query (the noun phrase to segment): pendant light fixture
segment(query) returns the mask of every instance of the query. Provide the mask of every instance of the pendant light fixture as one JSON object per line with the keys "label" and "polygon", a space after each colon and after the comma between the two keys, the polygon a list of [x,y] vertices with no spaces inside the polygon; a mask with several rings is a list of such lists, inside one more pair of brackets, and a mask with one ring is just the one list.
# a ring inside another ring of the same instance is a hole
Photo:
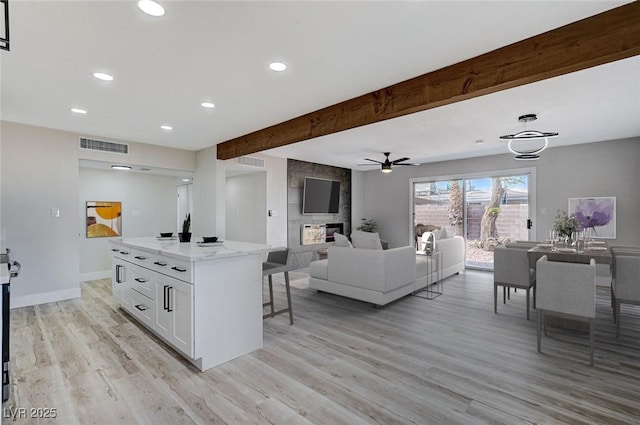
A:
{"label": "pendant light fixture", "polygon": [[519,117],[518,121],[523,123],[525,127],[523,131],[513,134],[500,136],[500,140],[508,140],[508,148],[515,156],[515,160],[536,160],[540,158],[540,154],[548,145],[548,139],[559,136],[557,132],[542,132],[534,130],[526,130],[526,123],[537,120],[536,114],[527,114]]}

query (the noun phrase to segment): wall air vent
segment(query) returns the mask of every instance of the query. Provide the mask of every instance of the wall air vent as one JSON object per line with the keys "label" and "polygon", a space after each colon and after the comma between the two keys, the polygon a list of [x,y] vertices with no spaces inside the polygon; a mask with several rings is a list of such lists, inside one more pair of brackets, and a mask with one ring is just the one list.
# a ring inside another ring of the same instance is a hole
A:
{"label": "wall air vent", "polygon": [[79,147],[82,149],[93,150],[114,153],[122,154],[127,155],[129,146],[126,144],[112,142],[81,137],[79,139]]}
{"label": "wall air vent", "polygon": [[265,168],[265,163],[264,159],[242,156],[244,157],[240,157],[236,158],[236,164],[239,165],[244,165],[248,166],[261,168]]}

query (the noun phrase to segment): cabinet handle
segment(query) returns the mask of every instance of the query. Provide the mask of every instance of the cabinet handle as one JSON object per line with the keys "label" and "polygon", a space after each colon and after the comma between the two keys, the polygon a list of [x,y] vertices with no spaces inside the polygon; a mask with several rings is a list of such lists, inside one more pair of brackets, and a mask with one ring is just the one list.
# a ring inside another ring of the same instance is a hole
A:
{"label": "cabinet handle", "polygon": [[143,256],[136,256],[133,258],[140,260],[146,260],[147,258]]}
{"label": "cabinet handle", "polygon": [[148,309],[141,304],[138,305],[135,305],[135,309],[136,308],[141,311],[145,311]]}
{"label": "cabinet handle", "polygon": [[147,280],[143,278],[135,278],[135,282],[136,281],[140,283],[144,283],[148,281]]}
{"label": "cabinet handle", "polygon": [[153,263],[156,265],[161,266],[163,267],[167,265],[167,263],[157,261]]}
{"label": "cabinet handle", "polygon": [[123,283],[121,276],[121,269],[124,267],[121,265],[116,265],[116,283]]}
{"label": "cabinet handle", "polygon": [[166,311],[168,311],[168,291],[169,285],[164,285],[163,304],[163,309]]}
{"label": "cabinet handle", "polygon": [[124,251],[120,251],[120,254],[125,255],[129,255],[129,253]]}
{"label": "cabinet handle", "polygon": [[113,252],[117,252],[120,250],[116,248],[112,248],[111,251]]}
{"label": "cabinet handle", "polygon": [[170,269],[180,272],[186,272],[186,268],[182,268],[175,266]]}
{"label": "cabinet handle", "polygon": [[174,288],[171,286],[169,286],[167,291],[168,297],[168,307],[167,311],[170,312],[174,311],[173,310],[172,306],[171,308],[172,303],[171,294]]}

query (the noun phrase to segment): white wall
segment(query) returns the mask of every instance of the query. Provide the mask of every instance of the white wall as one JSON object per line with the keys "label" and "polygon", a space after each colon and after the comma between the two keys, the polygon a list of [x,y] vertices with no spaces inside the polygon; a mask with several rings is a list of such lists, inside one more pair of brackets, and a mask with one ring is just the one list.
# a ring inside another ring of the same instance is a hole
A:
{"label": "white wall", "polygon": [[226,177],[226,231],[226,239],[265,244],[267,240],[266,175],[265,171],[253,173]]}
{"label": "white wall", "polygon": [[219,191],[217,180],[218,170],[217,151],[216,146],[201,150],[196,153],[197,162],[193,185],[193,212],[191,216],[192,228],[192,232],[196,237],[216,235],[224,239],[224,235],[218,229],[224,230],[224,226],[219,226],[217,219],[219,215],[217,208],[221,197],[222,204],[224,201],[224,191]]}
{"label": "white wall", "polygon": [[[80,247],[85,217],[80,215],[79,180],[79,158],[104,161],[123,162],[127,156],[98,152],[89,157],[78,149],[78,134],[2,121],[1,129],[2,151],[0,174],[1,220],[0,227],[5,228],[6,244],[12,251],[12,257],[23,265],[20,275],[12,286],[12,307],[51,302],[80,296]],[[196,152],[151,147],[137,143],[129,143],[132,152],[141,159],[139,163],[153,167],[193,171],[190,167],[195,165]],[[61,217],[51,217],[51,208],[59,208]]]}
{"label": "white wall", "polygon": [[[177,232],[176,226],[177,204],[176,200],[177,190],[175,177],[143,174],[124,171],[100,170],[80,167],[79,176],[79,215],[81,219],[85,216],[86,201],[122,201],[122,237],[138,237],[158,235],[162,232]],[[88,280],[110,276],[111,263],[110,238],[86,238],[86,228],[80,225],[80,280]]]}
{"label": "white wall", "polygon": [[358,228],[362,223],[362,218],[367,218],[365,207],[365,199],[364,197],[365,193],[364,189],[365,181],[365,172],[362,171],[352,170],[351,201],[351,227],[352,231]]}
{"label": "white wall", "polygon": [[[80,297],[79,274],[79,253],[78,172],[77,141],[70,133],[14,124],[5,122],[2,126],[2,226],[6,231],[6,244],[11,250],[12,259],[19,261],[22,266],[20,276],[12,281],[12,306],[28,305],[71,298]],[[60,217],[51,217],[51,208],[60,209]]]}
{"label": "white wall", "polygon": [[[419,167],[397,167],[389,174],[372,171],[365,172],[364,183],[364,210],[369,218],[378,221],[381,238],[388,239],[390,247],[408,245],[410,240],[409,187],[409,178],[453,175],[530,167],[535,167],[537,176],[537,212],[533,218],[536,222],[536,240],[543,240],[552,226],[557,209],[567,210],[568,197],[617,196],[617,240],[609,240],[610,244],[629,245],[640,245],[640,227],[636,213],[640,210],[640,196],[637,189],[637,183],[640,179],[640,168],[636,164],[640,154],[640,138],[601,142],[547,149],[539,161],[523,162],[514,160],[511,154],[498,155],[454,161],[425,164]],[[544,207],[547,211],[547,216],[540,213]]]}
{"label": "white wall", "polygon": [[[277,247],[287,247],[287,241],[287,159],[280,158],[254,152],[250,157],[264,160],[264,170],[266,174],[266,208],[262,210],[263,217],[266,216],[266,244]],[[226,223],[226,178],[218,178],[217,211],[223,210],[222,217],[217,217],[218,229],[225,229]],[[224,176],[228,170],[249,170],[248,166],[237,165],[233,159],[224,161],[217,161],[217,174]],[[271,216],[267,215],[269,210],[273,211]],[[221,236],[220,232],[216,235]]]}

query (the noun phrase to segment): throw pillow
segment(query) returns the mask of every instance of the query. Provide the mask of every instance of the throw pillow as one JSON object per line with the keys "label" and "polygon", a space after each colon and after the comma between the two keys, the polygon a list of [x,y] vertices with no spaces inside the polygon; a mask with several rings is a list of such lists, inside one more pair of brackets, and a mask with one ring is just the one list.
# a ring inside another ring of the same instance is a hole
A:
{"label": "throw pillow", "polygon": [[439,240],[445,238],[446,236],[446,234],[444,230],[439,230],[433,230],[433,232],[435,240]]}
{"label": "throw pillow", "polygon": [[380,240],[378,232],[373,233],[369,232],[365,232],[356,230],[351,234],[351,238],[353,245],[353,247],[357,248],[370,249],[383,250]]}
{"label": "throw pillow", "polygon": [[351,243],[346,236],[343,235],[339,233],[335,233],[333,234],[334,238],[335,246],[344,247],[353,247]]}

